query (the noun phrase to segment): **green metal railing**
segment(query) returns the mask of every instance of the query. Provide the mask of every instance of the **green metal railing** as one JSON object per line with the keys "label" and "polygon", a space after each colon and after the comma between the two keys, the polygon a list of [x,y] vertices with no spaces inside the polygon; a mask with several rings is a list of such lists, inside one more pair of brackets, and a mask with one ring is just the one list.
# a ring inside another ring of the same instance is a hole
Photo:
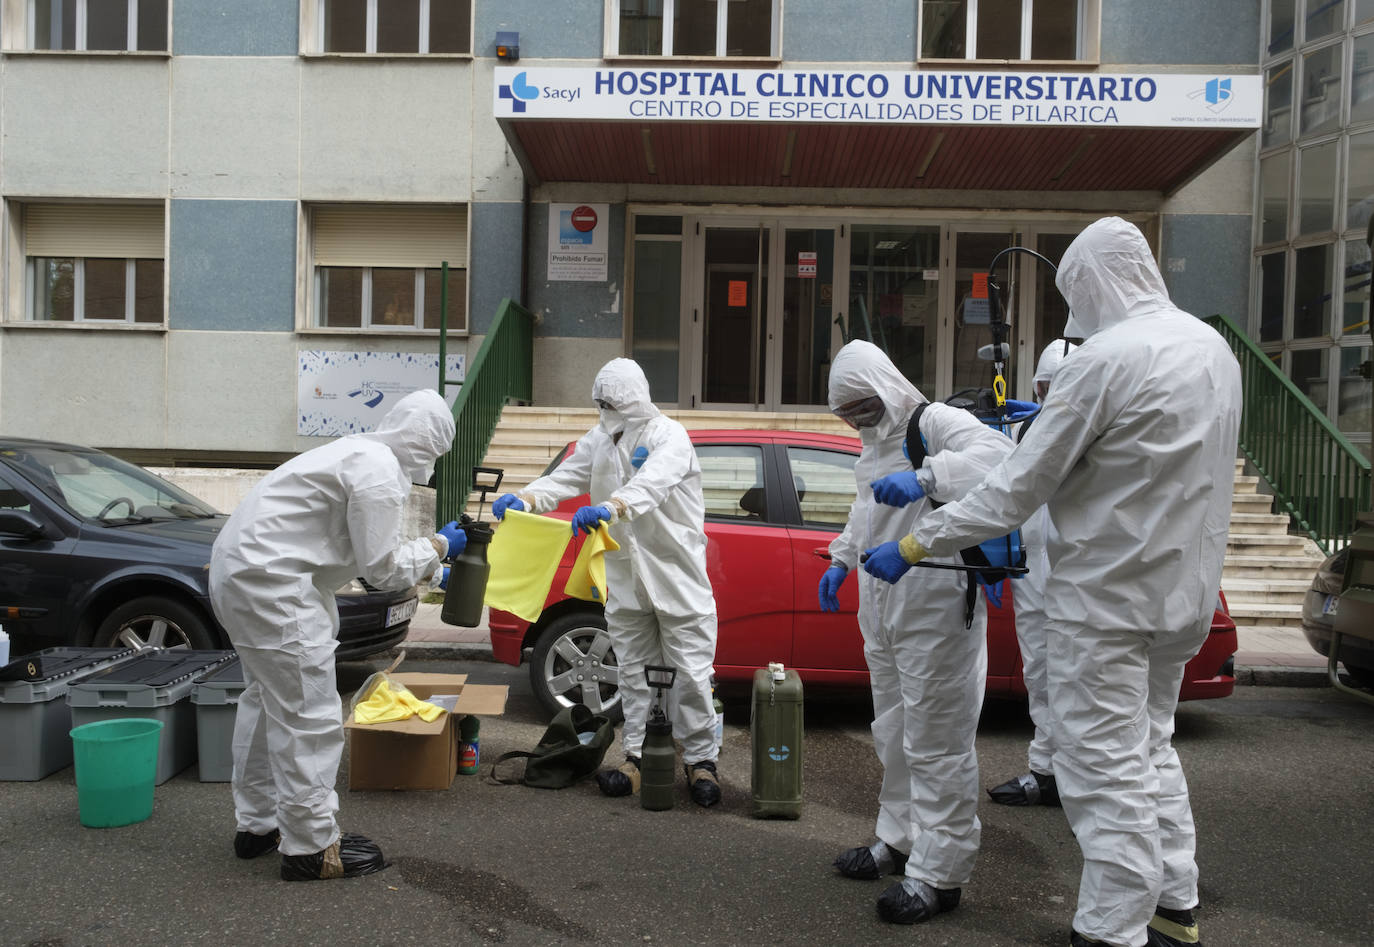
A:
{"label": "green metal railing", "polygon": [[1371,464],[1335,426],[1227,316],[1216,314],[1205,319],[1224,337],[1236,355],[1241,367],[1244,403],[1239,440],[1240,449],[1272,489],[1280,508],[1291,516],[1297,528],[1310,537],[1328,554],[1347,545],[1359,511],[1370,510]]}
{"label": "green metal railing", "polygon": [[[505,404],[511,400],[528,402],[532,400],[533,359],[532,354],[534,316],[510,298],[502,300],[489,331],[461,381],[446,378],[446,330],[440,333],[439,383],[441,392],[446,386],[461,385],[453,410],[457,430],[452,448],[436,465],[436,523],[445,523],[458,518],[473,487],[473,467],[480,464],[489,445]],[[446,313],[446,299],[440,306]]]}

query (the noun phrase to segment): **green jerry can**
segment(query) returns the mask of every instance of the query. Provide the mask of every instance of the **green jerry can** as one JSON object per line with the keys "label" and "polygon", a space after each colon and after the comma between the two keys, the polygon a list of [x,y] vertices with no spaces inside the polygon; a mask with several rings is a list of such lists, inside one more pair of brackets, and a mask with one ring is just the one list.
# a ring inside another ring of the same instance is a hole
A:
{"label": "green jerry can", "polygon": [[752,813],[755,818],[799,818],[802,800],[803,685],[796,671],[784,669],[783,664],[771,663],[768,668],[755,670],[751,719],[752,767],[751,771]]}

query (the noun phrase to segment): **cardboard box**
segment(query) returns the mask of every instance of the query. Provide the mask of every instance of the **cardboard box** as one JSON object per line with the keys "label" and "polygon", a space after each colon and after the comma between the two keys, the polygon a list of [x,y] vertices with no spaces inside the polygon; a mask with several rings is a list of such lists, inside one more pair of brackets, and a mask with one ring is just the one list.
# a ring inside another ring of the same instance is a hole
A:
{"label": "cardboard box", "polygon": [[497,716],[503,714],[508,690],[506,685],[467,684],[464,674],[392,673],[389,677],[405,686],[418,698],[425,699],[438,695],[458,695],[452,714],[444,713],[429,723],[416,716],[396,722],[367,725],[356,723],[351,712],[345,722],[350,744],[349,790],[444,790],[451,786],[457,771],[459,734],[456,720],[464,715]]}

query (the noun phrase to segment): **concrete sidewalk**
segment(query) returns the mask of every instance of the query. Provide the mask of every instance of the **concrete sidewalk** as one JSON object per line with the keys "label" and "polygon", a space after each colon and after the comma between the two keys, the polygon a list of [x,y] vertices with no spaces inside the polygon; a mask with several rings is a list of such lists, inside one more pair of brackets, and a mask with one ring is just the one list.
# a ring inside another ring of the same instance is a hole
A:
{"label": "concrete sidewalk", "polygon": [[[1235,658],[1235,674],[1238,685],[1326,687],[1326,660],[1312,649],[1300,629],[1280,626],[1258,626],[1238,628],[1238,648]],[[402,646],[410,659],[494,660],[484,608],[482,623],[476,628],[457,627],[444,623],[441,618],[442,605],[438,603],[421,603],[412,621],[408,637]]]}

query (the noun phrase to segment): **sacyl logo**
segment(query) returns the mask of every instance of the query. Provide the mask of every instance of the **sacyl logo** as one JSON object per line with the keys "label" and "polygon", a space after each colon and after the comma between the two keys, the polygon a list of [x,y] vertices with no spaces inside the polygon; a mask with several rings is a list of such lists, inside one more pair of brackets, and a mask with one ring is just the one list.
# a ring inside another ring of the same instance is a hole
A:
{"label": "sacyl logo", "polygon": [[1218,113],[1226,109],[1233,102],[1232,83],[1232,78],[1212,78],[1205,83],[1204,88],[1190,93],[1189,97],[1194,99],[1201,98],[1205,101],[1208,109]]}
{"label": "sacyl logo", "polygon": [[785,761],[790,756],[790,751],[787,745],[770,746],[767,751],[770,758],[775,761]]}
{"label": "sacyl logo", "polygon": [[515,76],[509,85],[499,85],[498,92],[500,98],[512,100],[512,111],[519,113],[526,112],[526,102],[538,98],[540,94],[539,88],[528,84],[526,73],[522,71]]}

